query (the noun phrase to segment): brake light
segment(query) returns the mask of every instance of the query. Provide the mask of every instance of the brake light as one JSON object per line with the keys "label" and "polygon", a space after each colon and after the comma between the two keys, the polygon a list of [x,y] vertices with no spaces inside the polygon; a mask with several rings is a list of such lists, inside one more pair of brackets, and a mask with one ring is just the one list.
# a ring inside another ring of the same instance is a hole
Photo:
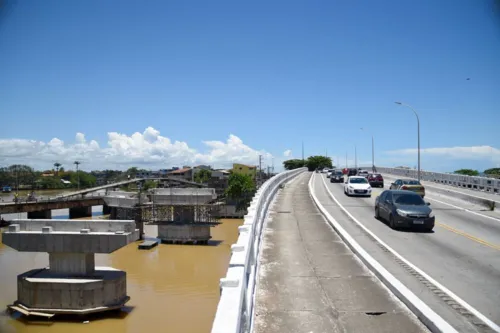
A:
{"label": "brake light", "polygon": [[404,190],[408,189],[408,187],[406,186],[402,186],[403,191]]}

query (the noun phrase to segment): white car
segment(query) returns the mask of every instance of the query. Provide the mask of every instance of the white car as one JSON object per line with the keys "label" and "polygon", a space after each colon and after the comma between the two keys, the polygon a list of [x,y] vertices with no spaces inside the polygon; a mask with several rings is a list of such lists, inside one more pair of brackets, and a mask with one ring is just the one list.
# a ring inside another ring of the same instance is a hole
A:
{"label": "white car", "polygon": [[366,196],[370,197],[371,195],[372,189],[368,181],[365,177],[355,176],[350,176],[344,184],[344,193],[348,196]]}
{"label": "white car", "polygon": [[322,173],[327,173],[329,169],[328,168],[324,168],[322,171]]}
{"label": "white car", "polygon": [[327,178],[330,178],[332,173],[334,170],[335,169],[329,169],[327,172]]}

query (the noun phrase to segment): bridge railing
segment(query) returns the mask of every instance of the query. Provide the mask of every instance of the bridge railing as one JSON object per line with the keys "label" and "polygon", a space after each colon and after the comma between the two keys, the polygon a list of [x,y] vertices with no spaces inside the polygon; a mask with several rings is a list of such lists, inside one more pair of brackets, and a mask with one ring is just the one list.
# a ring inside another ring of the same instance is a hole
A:
{"label": "bridge railing", "polygon": [[259,189],[254,197],[245,217],[243,225],[239,227],[239,236],[237,242],[231,246],[231,256],[228,270],[225,277],[220,280],[221,295],[211,333],[236,333],[247,332],[252,325],[256,271],[260,249],[262,228],[270,204],[281,185],[308,169],[302,168],[278,174],[265,182]]}
{"label": "bridge railing", "polygon": [[[462,187],[477,190],[500,194],[500,179],[489,178],[485,177],[470,176],[432,172],[421,170],[421,180],[434,182],[458,187]],[[417,178],[417,170],[413,169],[395,168],[377,167],[378,172],[386,173],[403,177],[413,178]]]}

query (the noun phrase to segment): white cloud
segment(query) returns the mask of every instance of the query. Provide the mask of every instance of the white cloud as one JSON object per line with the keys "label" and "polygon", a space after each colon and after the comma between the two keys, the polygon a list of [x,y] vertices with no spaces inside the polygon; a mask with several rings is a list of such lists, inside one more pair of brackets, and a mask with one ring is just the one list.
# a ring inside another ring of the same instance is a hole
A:
{"label": "white cloud", "polygon": [[[460,147],[438,148],[427,148],[421,149],[421,155],[425,155],[429,156],[449,158],[452,159],[475,160],[489,160],[500,161],[500,149],[495,148],[490,146],[473,146],[469,147]],[[404,155],[404,156],[417,154],[417,149],[402,149],[387,152],[388,154],[393,155]]]}
{"label": "white cloud", "polygon": [[292,150],[288,149],[289,150],[285,150],[283,154],[284,157],[288,157],[292,156]]}
{"label": "white cloud", "polygon": [[68,144],[57,138],[54,138],[48,142],[19,139],[0,139],[0,164],[7,165],[17,163],[23,163],[41,169],[49,169],[56,161],[68,167],[76,160],[82,161],[82,168],[87,170],[108,168],[117,169],[122,169],[132,166],[137,166],[145,168],[165,168],[175,166],[198,164],[207,164],[217,167],[229,167],[234,162],[257,165],[260,154],[265,159],[273,158],[270,153],[254,149],[244,144],[241,139],[231,133],[226,142],[220,141],[204,141],[207,150],[202,152],[189,147],[186,142],[178,141],[172,141],[168,138],[160,135],[159,131],[149,126],[143,133],[137,132],[129,136],[125,134],[114,132],[109,132],[107,146],[102,147],[94,140],[87,141],[83,133],[77,133],[75,137],[75,143]]}

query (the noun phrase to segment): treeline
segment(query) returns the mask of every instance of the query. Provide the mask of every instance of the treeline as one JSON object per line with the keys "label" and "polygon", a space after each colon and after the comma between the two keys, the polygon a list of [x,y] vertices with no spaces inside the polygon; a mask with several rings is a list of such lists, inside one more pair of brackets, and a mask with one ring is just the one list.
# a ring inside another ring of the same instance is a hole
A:
{"label": "treeline", "polygon": [[77,187],[79,182],[80,188],[93,187],[96,183],[96,177],[90,173],[79,170],[78,173],[74,170],[66,171],[60,167],[55,170],[38,171],[26,165],[18,164],[0,168],[0,186],[9,186],[15,189],[57,189]]}
{"label": "treeline", "polygon": [[330,168],[334,168],[332,161],[330,157],[322,156],[311,156],[304,160],[300,159],[294,159],[283,161],[283,165],[286,170],[291,170],[304,167],[307,167],[309,171],[313,171],[317,169]]}
{"label": "treeline", "polygon": [[[481,173],[477,170],[471,169],[462,169],[454,171],[455,174],[458,174],[470,176],[479,176],[480,174]],[[483,174],[487,175],[486,176],[498,178],[500,177],[500,168],[489,168],[491,169],[484,170]]]}

